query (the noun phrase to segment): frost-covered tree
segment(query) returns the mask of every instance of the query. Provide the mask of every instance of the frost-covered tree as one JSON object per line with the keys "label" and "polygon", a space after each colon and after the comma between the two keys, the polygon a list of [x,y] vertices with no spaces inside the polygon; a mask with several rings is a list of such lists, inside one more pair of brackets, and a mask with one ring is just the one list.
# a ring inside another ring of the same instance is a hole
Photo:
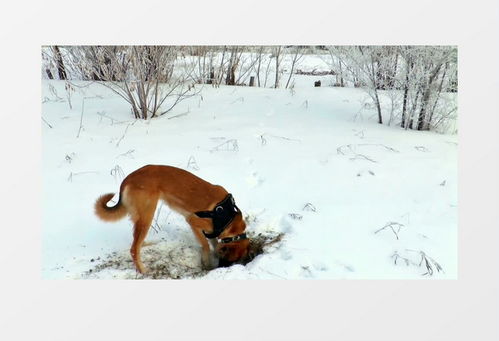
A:
{"label": "frost-covered tree", "polygon": [[383,124],[383,119],[381,109],[379,90],[385,88],[385,82],[382,71],[387,59],[382,46],[357,46],[356,47],[345,49],[344,52],[346,54],[347,60],[353,64],[351,71],[354,75],[354,79],[356,79],[359,85],[365,85],[363,87],[372,99],[376,108],[378,117],[378,123]]}
{"label": "frost-covered tree", "polygon": [[69,48],[72,61],[84,76],[99,82],[112,90],[130,104],[132,112],[135,118],[146,119],[162,115],[168,112],[181,101],[195,94],[193,90],[194,86],[191,80],[192,66],[177,61],[181,48],[174,46],[81,46]]}
{"label": "frost-covered tree", "polygon": [[403,77],[400,81],[403,92],[403,99],[401,126],[407,129],[428,130],[441,124],[446,120],[450,118],[450,115],[456,111],[455,101],[452,101],[447,94],[447,90],[452,83],[452,78],[457,72],[457,48],[448,46],[404,46],[399,48],[400,56],[403,61]]}
{"label": "frost-covered tree", "polygon": [[281,72],[280,68],[282,61],[282,57],[283,47],[281,46],[274,46],[272,50],[272,57],[275,58],[275,79],[274,88],[278,89],[279,85],[280,75]]}
{"label": "frost-covered tree", "polygon": [[54,58],[56,64],[59,77],[60,80],[66,80],[67,76],[62,56],[60,50],[58,46],[52,46],[52,50]]}
{"label": "frost-covered tree", "polygon": [[293,53],[289,55],[291,60],[290,62],[291,66],[290,68],[288,80],[287,80],[285,88],[287,89],[291,80],[292,77],[295,69],[298,65],[303,56],[303,52],[301,47],[297,46],[296,46],[292,48]]}
{"label": "frost-covered tree", "polygon": [[454,98],[449,95],[449,89],[457,89],[457,48],[448,46],[336,46],[328,48],[330,56],[326,61],[337,74],[341,74],[340,80],[346,79],[357,87],[362,87],[372,99],[377,112],[378,122],[383,124],[383,98],[387,98],[390,104],[388,125],[400,118],[400,125],[406,129],[430,130],[444,124],[452,118],[457,109]]}
{"label": "frost-covered tree", "polygon": [[238,46],[231,46],[230,49],[229,61],[228,62],[226,77],[226,85],[236,85],[236,76],[235,76],[237,68],[238,68],[242,53],[242,48]]}
{"label": "frost-covered tree", "polygon": [[63,54],[59,46],[42,46],[42,67],[44,72],[48,79],[55,79],[64,80],[68,79],[67,67],[65,64]]}

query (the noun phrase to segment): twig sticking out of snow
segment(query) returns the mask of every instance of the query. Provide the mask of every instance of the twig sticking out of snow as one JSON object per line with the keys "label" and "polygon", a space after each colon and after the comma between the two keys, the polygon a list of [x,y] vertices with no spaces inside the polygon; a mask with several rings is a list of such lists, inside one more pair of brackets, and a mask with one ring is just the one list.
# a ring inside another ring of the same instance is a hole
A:
{"label": "twig sticking out of snow", "polygon": [[406,213],[400,216],[400,218],[406,218],[406,223],[409,224],[410,224],[410,214],[411,213],[407,212]]}
{"label": "twig sticking out of snow", "polygon": [[362,160],[371,161],[369,162],[377,163],[377,161],[363,154],[357,153],[356,148],[361,147],[371,146],[375,146],[382,147],[390,152],[399,153],[399,151],[393,148],[387,146],[383,144],[346,144],[348,145],[343,145],[337,148],[337,154],[344,155],[348,152],[344,149],[347,149],[349,153],[353,154],[353,157],[350,158],[350,160]]}
{"label": "twig sticking out of snow", "polygon": [[111,168],[110,175],[114,177],[116,182],[118,182],[125,177],[125,175],[122,169],[119,165],[116,165],[112,170]]}
{"label": "twig sticking out of snow", "polygon": [[163,208],[163,203],[161,203],[156,213],[156,215],[154,219],[153,220],[153,224],[151,226],[156,233],[158,233],[159,230],[161,230],[161,228],[158,222],[159,217],[161,212],[162,206]]}
{"label": "twig sticking out of snow", "polygon": [[283,136],[279,136],[265,133],[260,135],[259,136],[261,141],[261,145],[263,146],[267,144],[267,139],[264,137],[266,136],[284,140],[289,141],[302,143],[300,139],[296,139],[290,138]]}
{"label": "twig sticking out of snow", "polygon": [[305,211],[309,211],[316,212],[316,208],[313,204],[309,203],[308,203],[306,204],[305,204],[302,210]]}
{"label": "twig sticking out of snow", "polygon": [[70,174],[67,180],[70,182],[72,182],[73,178],[73,176],[81,175],[86,174],[97,174],[100,172],[94,171],[85,171],[83,172],[78,172],[76,173],[70,172]]}
{"label": "twig sticking out of snow", "polygon": [[[64,99],[59,96],[58,95],[57,91],[53,85],[51,84],[49,84],[49,91],[54,95],[55,99],[54,101],[59,102],[64,102]],[[50,99],[49,100],[50,102]]]}
{"label": "twig sticking out of snow", "polygon": [[399,236],[398,234],[400,231],[403,226],[404,228],[404,225],[397,222],[390,222],[386,224],[386,225],[379,229],[374,232],[376,234],[379,232],[388,228],[389,227],[396,237],[397,240],[399,240]]}
{"label": "twig sticking out of snow", "polygon": [[425,276],[427,275],[431,277],[434,273],[434,269],[433,268],[434,266],[438,273],[440,271],[444,272],[443,269],[439,263],[429,256],[424,252],[420,250],[418,252],[417,250],[405,249],[408,250],[406,251],[419,253],[419,254],[421,258],[419,263],[418,266],[420,266],[424,264],[427,271],[421,275]]}
{"label": "twig sticking out of snow", "polygon": [[399,151],[391,147],[387,146],[383,144],[357,144],[357,146],[377,146],[382,147],[389,151],[396,153],[399,153]]}
{"label": "twig sticking out of snow", "polygon": [[105,111],[100,111],[96,113],[100,116],[100,123],[104,117],[110,120],[111,121],[111,125],[118,124],[128,123],[126,122],[128,121],[119,121],[112,117],[107,115]]}
{"label": "twig sticking out of snow", "polygon": [[210,152],[219,151],[238,151],[238,144],[237,139],[231,139],[221,144],[216,146],[210,150]]}
{"label": "twig sticking out of snow", "polygon": [[266,134],[261,134],[263,135],[259,135],[259,136],[261,140],[261,145],[263,146],[267,144],[267,141],[264,136]]}
{"label": "twig sticking out of snow", "polygon": [[133,125],[138,121],[133,121],[135,122],[130,123],[127,125],[123,134],[116,144],[116,147],[118,147],[121,142],[124,138],[127,132],[129,127],[132,125]]}
{"label": "twig sticking out of snow", "polygon": [[411,264],[415,264],[412,261],[407,258],[400,256],[398,252],[396,250],[392,256],[390,257],[394,259],[394,264],[397,265],[397,261],[398,259],[402,259],[405,263],[407,267],[408,266]]}
{"label": "twig sticking out of snow", "polygon": [[80,124],[78,132],[76,137],[79,138],[81,130],[82,130],[83,125],[82,125],[84,109],[85,98],[83,98],[82,103],[82,109],[80,119]]}
{"label": "twig sticking out of snow", "polygon": [[70,108],[70,110],[72,110],[72,106],[71,99],[72,94],[75,90],[70,82],[66,81],[65,83],[66,97],[68,101],[68,104]]}
{"label": "twig sticking out of snow", "polygon": [[91,97],[83,97],[82,102],[82,109],[80,119],[80,124],[77,136],[76,137],[78,138],[83,127],[82,121],[83,123],[84,106],[85,100],[90,99],[98,98],[102,99],[102,96],[93,96]]}
{"label": "twig sticking out of snow", "polygon": [[278,275],[272,272],[262,268],[263,267],[258,267],[258,269],[269,274],[281,279],[285,279],[286,280],[287,278],[283,276]]}
{"label": "twig sticking out of snow", "polygon": [[54,127],[48,123],[43,117],[41,117],[42,121],[50,128],[52,129]]}
{"label": "twig sticking out of snow", "polygon": [[231,103],[231,104],[235,104],[237,102],[242,101],[240,102],[244,103],[244,97],[240,97],[238,98],[232,102]]}
{"label": "twig sticking out of snow", "polygon": [[[363,175],[366,171],[367,170],[363,170],[357,173],[357,177],[359,177]],[[367,172],[369,174],[372,176],[375,176],[375,174],[372,170],[368,169]]]}
{"label": "twig sticking out of snow", "polygon": [[364,137],[364,131],[362,130],[358,132],[353,135],[357,136],[361,139],[365,138]]}
{"label": "twig sticking out of snow", "polygon": [[429,151],[426,147],[422,146],[415,146],[414,148],[419,151],[422,152],[429,152]]}
{"label": "twig sticking out of snow", "polygon": [[189,169],[196,170],[196,171],[200,169],[193,155],[192,157],[192,154],[188,160],[187,169]]}
{"label": "twig sticking out of snow", "polygon": [[127,157],[133,159],[133,154],[135,151],[134,149],[130,149],[132,150],[128,150],[126,153],[120,154],[116,157],[118,158],[119,157]]}
{"label": "twig sticking out of snow", "polygon": [[66,154],[65,159],[68,163],[71,163],[76,155],[73,151],[71,154]]}
{"label": "twig sticking out of snow", "polygon": [[190,108],[188,108],[188,110],[186,112],[179,114],[169,117],[168,118],[169,120],[174,118],[178,118],[179,117],[184,116],[190,113]]}
{"label": "twig sticking out of snow", "polygon": [[387,146],[383,144],[367,144],[363,143],[365,144],[351,144],[343,145],[337,148],[337,154],[345,155],[344,147],[349,149],[351,153],[356,154],[355,148],[359,147],[374,146],[382,147],[390,152],[399,153],[399,151],[391,147]]}
{"label": "twig sticking out of snow", "polygon": [[282,136],[271,135],[267,135],[275,138],[283,139],[289,141],[301,142],[301,140],[297,139],[290,138]]}
{"label": "twig sticking out of snow", "polygon": [[215,142],[222,141],[226,140],[226,137],[220,136],[218,137],[210,137],[210,141],[211,140]]}
{"label": "twig sticking out of snow", "polygon": [[303,216],[299,214],[293,213],[289,213],[288,215],[294,220],[302,220]]}
{"label": "twig sticking out of snow", "polygon": [[369,161],[375,163],[377,163],[378,162],[362,154],[355,154],[354,157],[350,158],[350,160],[360,160],[358,159],[363,160]]}

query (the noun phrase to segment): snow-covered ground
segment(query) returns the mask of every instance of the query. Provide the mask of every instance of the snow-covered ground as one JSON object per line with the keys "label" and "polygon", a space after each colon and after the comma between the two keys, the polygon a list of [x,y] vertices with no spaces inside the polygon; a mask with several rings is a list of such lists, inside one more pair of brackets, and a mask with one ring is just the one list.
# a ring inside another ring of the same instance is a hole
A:
{"label": "snow-covered ground", "polygon": [[426,261],[434,272],[431,278],[457,278],[457,136],[405,130],[397,127],[377,124],[375,112],[364,105],[366,94],[360,89],[324,87],[313,88],[313,80],[322,77],[297,76],[294,90],[222,86],[216,89],[206,85],[197,96],[183,102],[167,115],[149,121],[133,120],[127,103],[100,84],[78,82],[69,107],[63,81],[42,81],[43,155],[43,245],[42,278],[144,278],[136,274],[128,254],[132,238],[131,223],[126,219],[110,224],[100,221],[93,213],[94,200],[102,193],[117,192],[123,176],[146,164],[164,164],[184,168],[213,183],[222,185],[235,196],[236,202],[248,219],[248,231],[254,235],[283,233],[283,240],[269,247],[246,266],[240,265],[201,272],[199,247],[185,220],[164,206],[158,209],[157,217],[147,239],[158,244],[142,248],[145,265],[151,267],[153,262],[172,263],[168,278],[234,279],[338,279],[343,278],[376,279],[428,278]]}

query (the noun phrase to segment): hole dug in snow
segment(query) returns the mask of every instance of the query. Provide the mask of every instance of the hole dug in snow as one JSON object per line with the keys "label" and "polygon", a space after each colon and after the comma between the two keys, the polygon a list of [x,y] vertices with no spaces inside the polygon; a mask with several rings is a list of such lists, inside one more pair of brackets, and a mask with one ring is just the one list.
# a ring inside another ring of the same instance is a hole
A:
{"label": "hole dug in snow", "polygon": [[[95,266],[84,273],[81,278],[94,279],[191,279],[201,277],[208,274],[209,270],[203,270],[201,266],[199,246],[175,243],[165,241],[162,241],[143,247],[141,252],[142,260],[148,271],[145,275],[140,274],[136,271],[128,250],[118,252],[114,252],[98,262]],[[268,232],[255,234],[250,232],[247,234],[250,239],[250,249],[248,257],[237,264],[246,265],[253,261],[257,256],[262,255],[270,251],[269,247],[277,245],[281,242],[284,236],[284,233]]]}
{"label": "hole dug in snow", "polygon": [[265,253],[269,251],[269,247],[273,245],[278,245],[282,240],[284,236],[284,233],[267,232],[263,233],[259,233],[255,235],[249,234],[250,242],[250,249],[248,257],[242,262],[243,266],[247,264],[254,260],[257,256]]}

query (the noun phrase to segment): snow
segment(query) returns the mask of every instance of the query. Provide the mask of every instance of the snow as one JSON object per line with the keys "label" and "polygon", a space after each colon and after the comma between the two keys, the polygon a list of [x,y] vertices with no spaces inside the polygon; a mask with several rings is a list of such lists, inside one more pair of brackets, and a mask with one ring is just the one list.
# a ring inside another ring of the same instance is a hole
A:
{"label": "snow", "polygon": [[[122,178],[145,164],[166,164],[186,169],[208,181],[224,186],[233,195],[239,207],[248,218],[248,233],[284,233],[282,241],[268,247],[250,263],[190,275],[184,270],[200,268],[200,248],[184,219],[164,206],[158,208],[157,219],[147,239],[158,244],[142,248],[145,267],[164,255],[166,261],[175,263],[173,278],[220,279],[392,279],[457,279],[457,135],[403,130],[399,127],[376,124],[376,112],[364,105],[366,94],[360,89],[327,87],[313,88],[313,81],[333,76],[296,76],[294,90],[220,86],[216,88],[205,86],[197,96],[183,102],[167,115],[147,121],[134,120],[127,103],[104,86],[89,82],[76,82],[69,109],[63,81],[42,80],[43,155],[43,217],[42,278],[144,278],[136,274],[128,254],[132,238],[131,223],[126,219],[113,223],[103,223],[93,213],[94,201],[102,193],[117,192]],[[433,264],[434,276],[424,275],[426,271],[420,251],[443,268],[439,273]],[[114,257],[122,260],[121,266],[103,268],[100,272],[98,266]]]}

